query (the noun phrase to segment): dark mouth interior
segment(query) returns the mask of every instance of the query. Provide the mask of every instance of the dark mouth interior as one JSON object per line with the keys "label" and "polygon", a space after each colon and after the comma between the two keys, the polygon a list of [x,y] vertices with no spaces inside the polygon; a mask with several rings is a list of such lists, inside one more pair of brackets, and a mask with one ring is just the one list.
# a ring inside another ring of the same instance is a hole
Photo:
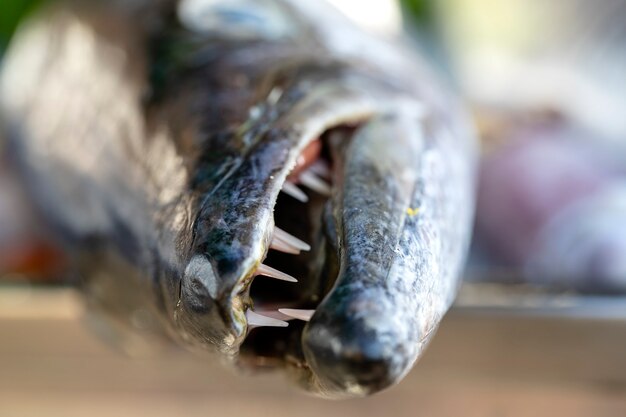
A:
{"label": "dark mouth interior", "polygon": [[[274,210],[274,218],[276,226],[301,240],[310,244],[311,250],[295,255],[270,250],[262,263],[299,279],[294,283],[257,277],[249,289],[255,312],[274,312],[284,308],[293,309],[314,310],[333,285],[337,275],[338,263],[336,259],[336,250],[332,249],[334,244],[328,236],[327,228],[323,221],[325,208],[331,196],[321,194],[300,184],[296,176],[292,175],[289,179],[305,192],[309,201],[304,203],[283,192],[279,195]],[[287,362],[297,366],[305,366],[300,344],[300,337],[307,322],[295,319],[289,321],[289,326],[284,328],[260,327],[251,329],[241,348],[240,355],[240,363],[255,367],[273,367]],[[327,175],[319,173],[325,170],[316,170],[318,176],[331,186],[334,194],[338,172],[336,141],[348,142],[352,129],[342,127],[328,131],[320,138],[321,150],[314,159],[307,163],[308,168],[315,163],[327,166]]]}

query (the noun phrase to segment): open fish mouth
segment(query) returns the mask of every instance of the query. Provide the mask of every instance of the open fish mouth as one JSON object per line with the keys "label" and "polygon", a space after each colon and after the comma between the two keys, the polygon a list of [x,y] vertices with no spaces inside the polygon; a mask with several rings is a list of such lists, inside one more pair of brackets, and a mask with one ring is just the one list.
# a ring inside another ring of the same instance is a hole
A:
{"label": "open fish mouth", "polygon": [[[412,330],[398,326],[397,319],[412,322],[411,304],[404,304],[392,294],[395,290],[387,287],[396,257],[402,249],[400,230],[415,189],[414,163],[419,157],[421,138],[414,126],[423,116],[418,109],[411,113],[364,117],[332,127],[306,145],[284,183],[274,207],[274,229],[266,258],[253,275],[260,275],[243,290],[248,330],[238,356],[238,364],[256,367],[284,367],[308,389],[331,396],[362,395],[382,389],[396,382],[410,366],[420,344],[414,344],[412,352],[404,349]],[[395,139],[401,153],[381,149],[380,145],[388,147],[390,138]],[[426,342],[433,327],[426,329],[422,342]],[[394,299],[400,304],[389,308]]]}
{"label": "open fish mouth", "polygon": [[[11,145],[26,183],[59,241],[66,247],[80,276],[82,288],[92,308],[128,323],[139,309],[174,339],[194,349],[219,353],[241,368],[285,368],[306,390],[331,397],[364,396],[398,383],[418,359],[455,296],[469,240],[473,203],[473,136],[455,102],[406,49],[360,32],[323,2],[285,0],[231,1],[203,0],[165,1],[138,8],[91,3],[53,13],[21,37],[9,54],[0,89],[2,109],[20,139]],[[24,59],[33,70],[24,75]],[[59,91],[66,105],[58,106]]]}
{"label": "open fish mouth", "polygon": [[340,191],[337,182],[337,165],[332,162],[330,140],[349,142],[355,128],[346,126],[328,131],[321,137],[310,142],[296,160],[296,164],[284,182],[274,208],[274,226],[268,252],[252,275],[260,278],[249,282],[242,294],[245,301],[241,304],[248,307],[246,314],[248,333],[242,345],[239,361],[254,366],[282,365],[286,360],[297,366],[305,366],[306,362],[302,356],[302,349],[299,345],[304,324],[310,321],[319,303],[332,287],[336,280],[339,267],[336,230],[328,230],[335,225],[326,216],[330,207],[330,201],[339,197]]}
{"label": "open fish mouth", "polygon": [[[198,206],[190,252],[192,257],[181,280],[175,313],[179,332],[196,341],[208,340],[224,352],[235,356],[240,367],[287,367],[308,389],[330,395],[364,395],[391,385],[404,375],[426,344],[440,317],[437,297],[419,302],[411,297],[416,276],[412,259],[420,245],[411,248],[415,223],[420,219],[415,201],[423,199],[420,173],[427,132],[423,107],[392,88],[351,70],[349,80],[336,76],[334,66],[315,67],[317,84],[309,83],[311,73],[285,86],[285,100],[297,99],[284,105],[273,88],[269,100],[280,100],[270,108],[277,118],[265,126],[263,114],[255,115],[241,135],[256,132],[249,151]],[[296,94],[304,83],[307,94]],[[426,256],[424,263],[434,262]]]}

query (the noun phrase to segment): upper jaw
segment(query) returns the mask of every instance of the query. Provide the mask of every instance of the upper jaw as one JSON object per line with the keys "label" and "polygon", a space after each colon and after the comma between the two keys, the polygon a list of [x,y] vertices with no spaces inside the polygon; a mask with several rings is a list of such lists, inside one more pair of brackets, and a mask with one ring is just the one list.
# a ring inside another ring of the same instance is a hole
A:
{"label": "upper jaw", "polygon": [[247,291],[255,273],[271,244],[274,225],[272,211],[278,192],[276,185],[278,178],[286,176],[285,169],[288,157],[284,144],[269,142],[260,144],[240,161],[237,168],[217,186],[201,204],[192,231],[193,239],[190,258],[182,278],[179,305],[195,323],[193,327],[202,327],[201,335],[209,334],[213,343],[221,350],[236,352],[247,331],[245,312],[250,306]]}

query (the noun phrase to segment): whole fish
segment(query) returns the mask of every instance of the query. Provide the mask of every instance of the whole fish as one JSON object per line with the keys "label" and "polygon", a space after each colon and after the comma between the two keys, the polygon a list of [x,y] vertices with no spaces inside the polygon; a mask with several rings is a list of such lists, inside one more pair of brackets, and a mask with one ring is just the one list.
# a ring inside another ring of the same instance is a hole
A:
{"label": "whole fish", "polygon": [[7,129],[6,151],[51,235],[66,251],[89,305],[114,329],[128,328],[134,333],[161,332],[196,351],[218,352],[231,363],[242,368],[283,368],[307,390],[329,397],[366,396],[397,383],[416,362],[455,297],[467,249],[474,203],[474,144],[472,131],[455,100],[401,40],[385,41],[359,30],[327,3],[290,0],[185,0],[153,2],[77,2],[51,8],[24,28],[9,50],[2,76],[0,98]]}

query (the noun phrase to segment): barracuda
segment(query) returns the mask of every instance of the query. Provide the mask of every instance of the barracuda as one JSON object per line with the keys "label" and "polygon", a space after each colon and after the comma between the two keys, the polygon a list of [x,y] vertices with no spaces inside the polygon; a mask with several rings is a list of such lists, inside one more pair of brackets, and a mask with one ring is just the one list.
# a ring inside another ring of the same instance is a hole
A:
{"label": "barracuda", "polygon": [[289,0],[239,1],[190,0],[179,2],[73,4],[51,10],[23,30],[8,55],[2,77],[1,104],[8,126],[8,152],[34,204],[57,240],[66,250],[91,309],[120,326],[162,329],[170,337],[195,350],[217,352],[239,367],[284,369],[307,390],[329,397],[366,396],[399,382],[417,360],[455,297],[468,243],[473,208],[474,138],[458,105],[412,52],[399,41],[387,42],[360,31],[326,3]]}

